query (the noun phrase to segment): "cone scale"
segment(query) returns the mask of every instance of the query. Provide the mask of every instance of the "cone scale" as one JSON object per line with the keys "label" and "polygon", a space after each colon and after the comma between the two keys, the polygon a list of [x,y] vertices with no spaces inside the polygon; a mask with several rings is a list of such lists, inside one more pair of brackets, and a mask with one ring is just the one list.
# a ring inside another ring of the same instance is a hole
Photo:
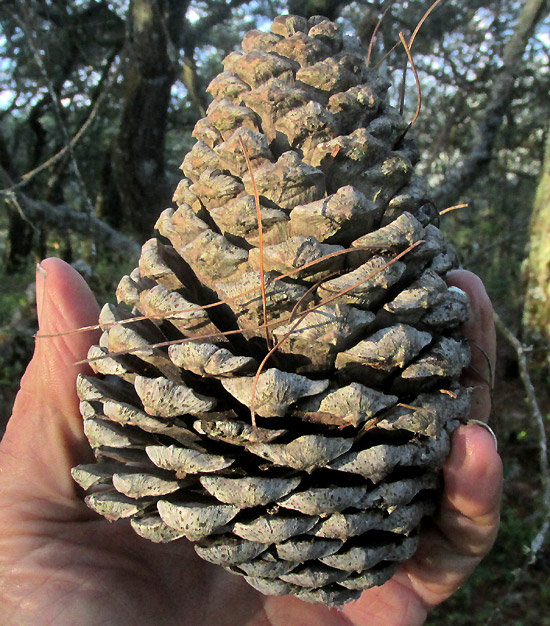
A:
{"label": "cone scale", "polygon": [[[264,594],[292,594],[307,601],[338,605],[357,599],[363,590],[383,583],[416,551],[420,520],[435,511],[441,488],[441,468],[449,453],[452,430],[469,415],[468,391],[458,385],[462,369],[469,364],[469,348],[456,330],[469,314],[466,294],[445,284],[444,274],[456,265],[456,256],[437,227],[439,214],[425,182],[414,172],[418,149],[405,134],[407,123],[387,101],[388,84],[365,64],[365,53],[357,42],[343,38],[338,25],[320,17],[283,16],[275,20],[269,33],[250,31],[243,40],[242,51],[231,53],[208,89],[215,99],[194,129],[195,145],[182,164],[184,176],[173,197],[177,208],[164,210],[156,225],[159,235],[144,244],[138,268],[119,282],[118,305],[106,305],[99,316],[104,335],[88,354],[97,376],[80,376],[78,388],[85,431],[97,462],[76,467],[72,477],[87,491],[86,504],[109,520],[129,518],[136,533],[156,543],[191,539],[199,556],[240,576]],[[261,232],[255,190],[260,202]]]}

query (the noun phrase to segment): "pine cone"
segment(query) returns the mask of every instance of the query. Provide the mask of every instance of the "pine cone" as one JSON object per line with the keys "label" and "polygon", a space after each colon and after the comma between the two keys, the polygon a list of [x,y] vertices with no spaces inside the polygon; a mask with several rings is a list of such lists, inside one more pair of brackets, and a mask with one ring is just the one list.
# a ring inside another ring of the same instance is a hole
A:
{"label": "pine cone", "polygon": [[[98,462],[73,469],[74,479],[88,492],[87,505],[108,519],[129,518],[136,533],[153,541],[192,540],[199,556],[241,576],[264,594],[292,594],[309,601],[340,605],[357,598],[364,589],[384,583],[417,548],[420,519],[434,511],[439,496],[441,468],[449,452],[451,431],[469,414],[468,393],[457,382],[469,359],[469,348],[455,330],[469,315],[466,294],[446,285],[442,277],[457,261],[437,227],[438,213],[426,185],[412,170],[419,156],[402,116],[386,102],[387,83],[366,66],[364,52],[354,40],[345,41],[338,26],[322,17],[283,16],[275,19],[270,33],[252,31],[245,35],[242,52],[232,52],[224,61],[225,70],[208,86],[215,99],[193,132],[197,141],[181,166],[185,175],[174,196],[178,208],[164,211],[156,224],[160,235],[144,244],[138,268],[121,280],[117,293],[120,306],[106,305],[101,313],[102,339],[88,354],[98,377],[81,377],[78,386],[85,431]],[[255,186],[261,203],[261,230],[257,216]]]}

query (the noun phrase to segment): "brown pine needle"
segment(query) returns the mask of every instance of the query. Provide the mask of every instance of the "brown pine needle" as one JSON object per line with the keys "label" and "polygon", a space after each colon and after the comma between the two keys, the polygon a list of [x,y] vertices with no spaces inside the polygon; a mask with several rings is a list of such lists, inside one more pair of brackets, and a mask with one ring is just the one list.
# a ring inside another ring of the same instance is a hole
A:
{"label": "brown pine needle", "polygon": [[[436,0],[429,8],[417,24],[409,40],[408,44],[405,43],[402,38],[402,33],[400,33],[400,38],[402,43],[405,48],[407,55],[415,73],[415,78],[417,82],[417,88],[419,92],[419,102],[418,115],[420,111],[420,101],[421,97],[420,92],[420,87],[414,66],[411,59],[410,50],[420,29],[434,9],[440,4],[441,0]],[[376,65],[374,69],[378,69],[385,60],[398,46],[400,42],[396,42],[392,48],[384,55]],[[370,58],[370,50],[372,42],[372,38],[369,47],[369,52],[368,61]],[[415,116],[409,127],[413,125],[417,116]],[[401,139],[404,137],[408,129],[407,129]]]}
{"label": "brown pine needle", "polygon": [[416,411],[424,411],[429,412],[436,415],[436,411],[432,409],[424,407],[419,407],[403,403],[399,403],[395,406],[397,406],[411,410]]}
{"label": "brown pine needle", "polygon": [[[405,133],[414,125],[419,116],[421,109],[422,98],[421,95],[421,88],[419,79],[410,50],[410,47],[405,40],[403,33],[399,31],[399,37],[404,48],[409,62],[414,75],[416,84],[417,92],[417,108],[412,120],[409,124]],[[403,92],[404,95],[404,89]]]}
{"label": "brown pine needle", "polygon": [[305,301],[308,296],[313,292],[322,284],[333,277],[339,274],[341,272],[333,272],[322,279],[318,281],[307,290],[297,302],[293,308],[291,312],[289,320],[291,324],[294,320],[299,308]]}
{"label": "brown pine needle", "polygon": [[441,1],[442,0],[436,0],[429,8],[418,23],[413,32],[410,38],[408,43],[408,47],[411,48],[418,33],[420,29],[428,17]]}
{"label": "brown pine needle", "polygon": [[258,227],[259,245],[259,266],[261,286],[263,314],[264,320],[265,334],[267,347],[271,348],[272,344],[267,322],[267,305],[265,285],[264,266],[264,255],[263,232],[261,212],[261,207],[258,190],[255,179],[249,154],[241,135],[239,135],[239,141],[246,160],[247,167],[250,175],[253,188],[253,193],[256,207]]}
{"label": "brown pine needle", "polygon": [[[145,347],[130,348],[124,351],[107,354],[80,361],[76,364],[89,364],[95,361],[111,357],[117,357],[135,353],[144,352],[157,348],[161,348],[193,341],[199,341],[207,339],[213,339],[248,332],[257,331],[266,327],[272,328],[289,323],[291,320],[290,316],[285,318],[266,323],[258,327],[249,329],[238,329],[203,335],[199,335],[188,338],[183,338],[149,345]],[[310,313],[327,304],[335,300],[369,280],[424,242],[424,240],[419,240],[397,255],[391,260],[353,285],[320,302],[312,307],[300,313],[297,323]],[[359,250],[360,248],[346,250],[351,251]]]}
{"label": "brown pine needle", "polygon": [[488,385],[492,393],[493,390],[495,374],[491,360],[486,350],[479,344],[475,340],[471,339],[468,341],[469,345],[475,347],[482,355],[486,363],[488,370],[489,377],[489,381],[490,381]]}
{"label": "brown pine needle", "polygon": [[[262,287],[252,287],[233,296],[205,305],[197,305],[190,308],[181,309],[177,309],[161,315],[143,315],[103,324],[83,327],[57,333],[46,334],[36,333],[35,338],[39,339],[52,338],[96,330],[106,330],[118,325],[129,325],[141,321],[169,321],[183,314],[192,313],[213,308],[230,303],[255,292]],[[300,267],[278,276],[273,279],[273,282],[279,281],[292,276],[303,270],[333,257],[358,251],[367,250],[372,250],[373,248],[366,246],[359,246],[333,252],[323,256]],[[270,281],[268,280],[263,284],[267,285]]]}
{"label": "brown pine needle", "polygon": [[324,305],[329,303],[356,288],[382,271],[394,263],[400,258],[425,241],[421,239],[394,257],[393,259],[353,285],[339,292],[333,296],[302,312],[294,324],[268,353],[261,362],[257,370],[254,381],[251,394],[251,419],[253,427],[256,428],[254,405],[257,385],[261,372],[267,361],[271,355],[294,331],[307,315]]}
{"label": "brown pine needle", "polygon": [[136,354],[140,352],[148,352],[155,349],[168,347],[172,345],[184,344],[189,342],[200,341],[207,339],[217,339],[224,337],[242,333],[247,331],[240,329],[225,331],[192,337],[169,340],[145,346],[141,346],[134,348],[130,348],[117,352],[108,352],[107,354],[75,362],[74,365],[88,364],[108,358],[114,358],[131,354]]}
{"label": "brown pine needle", "polygon": [[366,61],[366,67],[368,68],[370,64],[371,57],[373,45],[382,22],[389,9],[388,7],[382,14],[379,19],[374,29],[369,42],[368,51]]}
{"label": "brown pine needle", "polygon": [[72,334],[76,334],[86,332],[97,330],[101,330],[101,327],[98,325],[94,325],[90,326],[86,326],[57,333],[42,334],[38,332],[33,335],[34,339],[54,338],[58,337]]}
{"label": "brown pine needle", "polygon": [[336,252],[329,253],[290,271],[283,275],[279,276],[274,279],[274,282],[281,280],[285,278],[290,277],[308,268],[316,265],[324,261],[334,257],[355,252],[376,249],[368,246],[357,246],[335,251]]}
{"label": "brown pine needle", "polygon": [[[105,330],[118,325],[129,325],[136,322],[149,320],[152,321],[161,321],[170,320],[184,314],[193,313],[227,304],[244,296],[253,293],[259,289],[259,287],[252,287],[234,296],[233,296],[205,305],[196,305],[190,308],[181,309],[177,309],[161,315],[150,315],[152,314],[137,316],[100,325],[88,326],[62,332],[49,334],[42,334],[36,333],[34,336],[41,339],[46,338],[53,338],[70,334],[85,332],[92,330]],[[278,280],[286,276],[285,275],[277,277]]]}
{"label": "brown pine needle", "polygon": [[400,42],[398,40],[392,47],[377,63],[374,67],[375,70],[379,69],[382,64],[391,54],[396,48],[398,48]]}
{"label": "brown pine needle", "polygon": [[369,431],[377,427],[378,423],[383,419],[381,415],[370,419],[364,425],[355,438],[355,442],[359,440]]}
{"label": "brown pine needle", "polygon": [[443,389],[439,389],[440,393],[448,395],[454,399],[456,399],[458,398],[457,394],[451,391],[452,390]]}
{"label": "brown pine needle", "polygon": [[251,423],[255,431],[256,430],[255,407],[255,401],[257,386],[262,371],[265,365],[274,352],[283,344],[301,322],[304,317],[300,317],[292,326],[290,330],[285,334],[283,338],[278,341],[269,351],[259,365],[255,375],[251,392],[250,406],[251,416]]}
{"label": "brown pine needle", "polygon": [[311,309],[309,309],[304,313],[308,313],[322,306],[331,302],[353,290],[374,277],[380,272],[390,266],[419,245],[426,242],[423,240],[419,240],[394,257],[392,260],[386,263],[370,274],[353,285],[322,301]]}
{"label": "brown pine needle", "polygon": [[461,203],[463,204],[458,204],[447,208],[440,211],[439,214],[440,216],[452,211],[467,207],[470,205],[467,203]]}

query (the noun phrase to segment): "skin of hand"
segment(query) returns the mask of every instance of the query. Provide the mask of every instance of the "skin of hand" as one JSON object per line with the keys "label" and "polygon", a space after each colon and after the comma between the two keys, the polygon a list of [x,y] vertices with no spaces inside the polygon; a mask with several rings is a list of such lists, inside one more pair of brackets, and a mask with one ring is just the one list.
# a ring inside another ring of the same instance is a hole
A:
{"label": "skin of hand", "polygon": [[[416,626],[424,623],[429,610],[455,592],[493,545],[498,526],[502,467],[491,433],[476,424],[463,425],[454,432],[452,451],[444,469],[445,488],[438,516],[423,527],[419,551],[385,585],[365,591],[357,602],[346,605],[342,611],[306,603],[290,596],[264,597],[236,576],[199,559],[186,539],[163,545],[151,543],[137,536],[126,521],[110,524],[87,508],[69,473],[72,466],[93,459],[83,432],[74,382],[78,372],[88,373],[88,366],[74,364],[86,358],[87,348],[99,338],[95,331],[37,339],[35,354],[25,373],[0,450],[0,612],[4,626],[118,626],[122,624],[166,626],[238,625],[255,626]],[[46,259],[36,274],[40,335],[59,333],[97,323],[98,307],[83,279],[68,265],[57,259]],[[450,274],[447,281],[470,294],[473,315],[463,329],[471,344],[475,375],[465,383],[475,387],[472,418],[486,422],[490,408],[489,391],[478,375],[488,379],[488,362],[495,363],[495,340],[491,305],[480,280],[470,272],[457,271]]]}

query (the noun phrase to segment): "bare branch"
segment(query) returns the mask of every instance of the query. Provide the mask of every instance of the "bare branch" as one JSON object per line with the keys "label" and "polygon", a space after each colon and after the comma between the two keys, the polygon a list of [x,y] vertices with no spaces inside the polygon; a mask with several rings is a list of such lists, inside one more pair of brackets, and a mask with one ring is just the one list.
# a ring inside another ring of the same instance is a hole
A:
{"label": "bare branch", "polygon": [[496,327],[503,336],[511,345],[514,349],[517,355],[520,374],[526,393],[531,412],[539,431],[539,453],[541,476],[542,483],[544,491],[544,501],[546,509],[550,515],[550,472],[548,460],[548,451],[546,434],[543,415],[539,407],[535,389],[530,376],[526,354],[527,350],[513,333],[504,323],[496,312],[494,315]]}
{"label": "bare branch", "polygon": [[21,0],[17,0],[17,4],[23,18],[17,20],[25,35],[25,38],[31,50],[38,68],[52,101],[54,111],[63,140],[67,147],[71,160],[76,178],[81,191],[84,204],[89,215],[92,216],[94,212],[94,208],[90,198],[77,161],[71,146],[68,132],[63,119],[63,109],[57,93],[54,87],[40,53],[40,47],[36,40],[36,32],[33,30],[29,13],[28,8]]}
{"label": "bare branch", "polygon": [[520,376],[525,389],[531,414],[539,433],[539,460],[542,489],[542,502],[541,509],[543,516],[543,521],[537,533],[530,544],[527,559],[523,565],[515,571],[513,580],[502,595],[504,601],[496,608],[487,624],[502,623],[496,621],[501,614],[507,598],[513,598],[512,590],[518,584],[528,568],[536,561],[538,554],[548,535],[550,528],[550,472],[548,460],[548,453],[547,440],[543,416],[538,403],[535,389],[530,376],[526,354],[527,350],[495,312],[494,317],[497,329],[515,350],[518,361]]}
{"label": "bare branch", "polygon": [[[46,202],[34,200],[21,192],[3,192],[6,200],[21,216],[27,222],[35,229],[38,223],[56,231],[72,230],[86,237],[93,237],[107,247],[121,252],[127,255],[137,256],[139,252],[139,246],[134,240],[120,233],[101,220],[94,214],[79,212],[65,205],[53,205]],[[0,183],[12,186],[13,182],[5,170],[0,165]]]}
{"label": "bare branch", "polygon": [[216,2],[210,5],[208,13],[194,24],[189,26],[186,36],[187,41],[192,41],[195,46],[211,28],[219,24],[231,16],[232,10],[246,3],[248,0],[229,0],[231,1]]}
{"label": "bare branch", "polygon": [[544,13],[544,9],[548,6],[548,0],[527,0],[524,5],[514,32],[506,45],[503,56],[503,66],[500,73],[496,78],[485,108],[484,116],[478,127],[478,139],[461,167],[454,171],[450,172],[445,181],[434,190],[434,195],[436,202],[439,206],[450,204],[459,196],[462,190],[468,188],[487,168],[493,156],[494,145],[507,110],[512,99],[514,83],[520,68],[520,63],[529,40],[537,23]]}
{"label": "bare branch", "polygon": [[[113,82],[117,75],[116,71],[109,72],[112,66],[114,59],[114,54],[108,62],[98,85],[97,91],[97,95],[84,122],[74,136],[55,154],[38,166],[21,176],[21,180],[10,187],[6,189],[1,189],[0,193],[12,192],[25,186],[37,175],[55,164],[70,152],[71,152],[76,145],[84,135],[96,117],[100,106],[108,93],[108,89]],[[106,79],[110,72],[110,77],[107,81]]]}

